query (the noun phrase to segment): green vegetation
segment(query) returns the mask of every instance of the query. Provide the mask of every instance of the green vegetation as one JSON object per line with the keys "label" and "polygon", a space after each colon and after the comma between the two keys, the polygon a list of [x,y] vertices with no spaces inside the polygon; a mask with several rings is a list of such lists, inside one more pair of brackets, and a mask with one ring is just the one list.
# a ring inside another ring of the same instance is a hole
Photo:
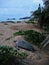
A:
{"label": "green vegetation", "polygon": [[38,9],[33,12],[32,12],[31,16],[33,17],[29,20],[33,20],[31,19],[38,21],[39,26],[42,27],[43,25],[43,21],[41,22],[42,11],[43,9],[40,5],[40,3]]}
{"label": "green vegetation", "polygon": [[24,59],[25,58],[29,55],[25,52],[20,52],[22,53],[18,53],[18,55],[19,57]]}
{"label": "green vegetation", "polygon": [[19,35],[24,35],[25,40],[26,40],[38,46],[40,46],[40,44],[45,38],[45,36],[43,34],[33,30],[29,30],[25,31],[22,31],[16,32],[13,34],[14,36]]}
{"label": "green vegetation", "polygon": [[23,31],[19,31],[12,34],[15,36],[20,35],[24,35],[24,32]]}
{"label": "green vegetation", "polygon": [[[19,61],[18,59],[21,59],[19,58],[23,59],[27,57],[28,56],[27,53],[23,52],[22,53],[16,52],[18,51],[14,48],[7,46],[0,46],[0,65],[15,65],[16,64],[17,65],[17,63],[15,63]],[[16,62],[15,62],[15,61],[16,61]]]}
{"label": "green vegetation", "polygon": [[32,21],[27,21],[24,23],[28,23],[29,25],[29,23],[36,24],[36,22]]}
{"label": "green vegetation", "polygon": [[9,55],[14,56],[17,54],[17,50],[11,47],[7,46],[0,46],[0,54],[1,54],[5,55],[9,57],[11,56]]}
{"label": "green vegetation", "polygon": [[30,21],[33,20],[31,21],[36,20],[37,20],[40,27],[44,29],[49,30],[49,0],[43,0],[44,4],[44,7],[41,7],[39,3],[39,5],[38,9],[33,12],[32,12]]}
{"label": "green vegetation", "polygon": [[38,32],[30,30],[31,31],[27,31],[25,36],[24,37],[26,40],[38,46],[40,46],[40,44],[45,38],[46,37],[42,34]]}
{"label": "green vegetation", "polygon": [[10,62],[10,59],[15,56],[16,56],[17,52],[16,50],[11,47],[7,46],[0,46],[0,65],[7,65],[5,64],[9,65],[6,63]]}

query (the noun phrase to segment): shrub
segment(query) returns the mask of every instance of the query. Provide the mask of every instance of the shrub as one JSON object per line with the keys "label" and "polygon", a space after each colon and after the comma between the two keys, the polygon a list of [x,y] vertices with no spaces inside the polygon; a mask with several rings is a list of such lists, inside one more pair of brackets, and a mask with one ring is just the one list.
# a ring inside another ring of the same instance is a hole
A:
{"label": "shrub", "polygon": [[26,40],[33,43],[34,44],[38,46],[40,46],[40,44],[45,38],[45,36],[43,34],[33,30],[29,30],[25,31],[22,31],[16,32],[13,34],[14,36],[19,35],[24,35],[25,40]]}
{"label": "shrub", "polygon": [[[16,52],[18,51],[14,48],[7,46],[0,46],[0,65],[23,65],[21,61],[21,59],[23,59],[27,57],[27,54],[25,52],[19,53],[21,52]],[[21,58],[20,59],[20,57],[21,57]]]}
{"label": "shrub", "polygon": [[24,32],[23,31],[19,31],[12,34],[15,36],[20,35],[24,35]]}
{"label": "shrub", "polygon": [[24,31],[26,32],[24,37],[25,37],[26,40],[29,41],[38,46],[40,46],[40,44],[45,38],[45,36],[41,33],[31,30],[27,30],[29,31]]}
{"label": "shrub", "polygon": [[13,57],[16,56],[17,52],[16,49],[11,48],[13,47],[5,46],[0,46],[0,65],[7,65],[5,64],[9,65],[7,63],[11,60],[9,59]]}
{"label": "shrub", "polygon": [[29,24],[32,23],[32,24],[36,24],[36,22],[32,21],[28,21],[24,22]]}
{"label": "shrub", "polygon": [[18,53],[18,56],[22,58],[25,58],[29,55],[25,52],[20,52],[22,53]]}

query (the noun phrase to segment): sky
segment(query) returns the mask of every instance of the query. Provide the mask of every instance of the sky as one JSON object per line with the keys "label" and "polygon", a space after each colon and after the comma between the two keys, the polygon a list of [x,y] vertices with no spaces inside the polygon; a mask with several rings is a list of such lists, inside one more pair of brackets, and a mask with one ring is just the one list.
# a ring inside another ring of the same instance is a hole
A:
{"label": "sky", "polygon": [[43,6],[43,1],[41,0],[0,0],[0,20],[5,20],[9,18],[11,19],[12,18],[16,18],[17,21],[18,19],[23,17],[30,16],[32,14],[30,12],[35,10],[39,7],[38,6],[40,2],[41,6]]}

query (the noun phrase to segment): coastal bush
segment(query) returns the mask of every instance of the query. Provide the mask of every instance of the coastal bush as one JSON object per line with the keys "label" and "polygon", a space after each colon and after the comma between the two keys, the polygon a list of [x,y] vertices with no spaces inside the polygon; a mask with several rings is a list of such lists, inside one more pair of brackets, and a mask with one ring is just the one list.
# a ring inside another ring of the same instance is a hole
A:
{"label": "coastal bush", "polygon": [[24,32],[23,31],[19,31],[12,34],[15,36],[20,35],[24,35]]}
{"label": "coastal bush", "polygon": [[29,23],[35,24],[37,24],[33,21],[26,21],[25,23],[31,24]]}
{"label": "coastal bush", "polygon": [[[14,48],[7,46],[0,46],[0,65],[22,65],[22,62],[20,62],[21,60],[22,59],[26,58],[27,56],[28,55],[24,52],[20,53],[21,52],[16,52],[18,51]],[[19,58],[21,57],[21,59]]]}
{"label": "coastal bush", "polygon": [[41,42],[45,39],[45,36],[43,34],[33,30],[27,30],[29,31],[25,31],[25,37],[24,35],[25,40],[26,40],[38,46],[40,46]]}
{"label": "coastal bush", "polygon": [[[15,57],[17,53],[16,49],[13,49],[12,47],[9,47],[9,46],[0,46],[0,65],[8,65],[7,63],[10,62],[10,58]],[[11,63],[12,63],[12,62]],[[10,64],[9,64],[10,65]]]}
{"label": "coastal bush", "polygon": [[22,58],[25,58],[29,55],[25,52],[20,52],[22,53],[18,53],[18,56]]}
{"label": "coastal bush", "polygon": [[24,35],[25,40],[26,40],[33,43],[34,44],[38,46],[40,46],[40,44],[45,38],[45,36],[43,34],[33,30],[29,30],[25,31],[20,31],[13,34],[16,35]]}

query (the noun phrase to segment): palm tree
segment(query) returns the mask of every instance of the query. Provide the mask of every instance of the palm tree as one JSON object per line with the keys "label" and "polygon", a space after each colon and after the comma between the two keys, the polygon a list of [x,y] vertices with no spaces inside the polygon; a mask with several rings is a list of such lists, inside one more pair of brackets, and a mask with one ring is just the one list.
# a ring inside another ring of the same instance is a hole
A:
{"label": "palm tree", "polygon": [[39,19],[40,15],[41,17],[41,12],[42,14],[40,3],[39,6],[37,10],[33,12],[31,16],[34,16],[35,19]]}
{"label": "palm tree", "polygon": [[40,3],[39,6],[37,10],[31,13],[33,14],[30,16],[34,18],[30,18],[36,20],[37,20],[41,28],[43,24],[41,21],[41,16],[43,12],[43,7],[40,6]]}
{"label": "palm tree", "polygon": [[45,26],[49,28],[49,0],[43,0],[45,7],[44,5],[44,10],[42,11],[45,11],[44,20],[45,21],[44,24],[47,25]]}
{"label": "palm tree", "polygon": [[40,6],[40,3],[38,9],[37,10],[33,12],[31,16],[33,16],[34,21],[36,19],[38,22],[41,28],[43,28],[43,26],[47,28],[49,28],[49,0],[43,0],[45,6],[43,7]]}
{"label": "palm tree", "polygon": [[46,8],[49,6],[49,0],[43,0],[44,3]]}

